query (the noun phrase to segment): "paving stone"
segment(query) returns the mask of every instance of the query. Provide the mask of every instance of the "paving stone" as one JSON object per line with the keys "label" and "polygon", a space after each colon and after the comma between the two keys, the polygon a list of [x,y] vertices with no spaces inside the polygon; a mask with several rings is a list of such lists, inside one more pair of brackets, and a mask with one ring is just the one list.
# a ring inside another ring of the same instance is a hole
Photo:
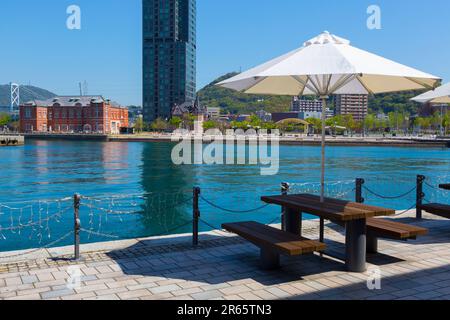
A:
{"label": "paving stone", "polygon": [[[339,300],[356,299],[379,300],[450,299],[450,245],[448,241],[448,225],[439,229],[434,216],[431,222],[410,220],[419,225],[429,224],[431,232],[428,236],[419,238],[414,245],[395,241],[380,241],[380,250],[384,255],[372,255],[373,265],[378,265],[382,272],[382,290],[369,291],[366,284],[367,274],[346,273],[343,269],[342,262],[327,256],[320,258],[316,255],[282,260],[283,270],[268,272],[258,268],[258,254],[252,245],[236,237],[224,236],[209,242],[202,240],[199,248],[193,251],[190,243],[174,242],[166,237],[163,244],[147,240],[148,245],[122,246],[119,253],[91,252],[84,254],[85,262],[76,264],[62,261],[31,260],[28,264],[22,263],[2,265],[0,260],[0,299],[57,299],[70,300],[93,299],[140,299],[144,300],[163,299],[182,299],[211,300],[234,299],[255,300],[259,299],[328,300]],[[342,255],[344,238],[342,233],[327,230],[326,235],[329,251]],[[67,268],[72,265],[78,266],[82,273],[82,287],[70,291],[67,287]],[[316,237],[318,221],[304,221],[304,233]],[[389,256],[399,258],[398,262],[389,261]]]}
{"label": "paving stone", "polygon": [[220,291],[225,295],[237,295],[243,293],[250,292],[251,290],[250,288],[244,285],[239,285],[235,286],[232,286],[218,290]]}
{"label": "paving stone", "polygon": [[47,299],[58,298],[64,296],[71,295],[75,293],[74,290],[68,289],[63,289],[65,290],[61,290],[44,292],[40,294],[42,299],[47,300]]}
{"label": "paving stone", "polygon": [[21,277],[23,285],[24,284],[32,284],[36,282],[38,282],[38,278],[34,275],[30,275],[26,276],[23,276]]}
{"label": "paving stone", "polygon": [[128,299],[139,298],[143,296],[145,296],[149,294],[149,291],[146,289],[143,289],[139,290],[129,291],[125,292],[116,294],[118,295],[120,299],[124,299],[126,300]]}
{"label": "paving stone", "polygon": [[207,291],[199,293],[193,294],[191,295],[193,299],[198,300],[208,300],[220,297],[224,296],[222,295],[224,294],[217,290],[209,290],[211,291]]}
{"label": "paving stone", "polygon": [[181,289],[182,288],[177,285],[173,284],[169,285],[161,286],[158,287],[152,288],[149,289],[152,294],[159,294],[163,293],[176,291]]}
{"label": "paving stone", "polygon": [[6,300],[40,300],[41,298],[39,294],[37,293],[35,294],[23,295],[11,297],[10,298],[6,298]]}
{"label": "paving stone", "polygon": [[9,278],[5,279],[6,286],[11,287],[11,286],[15,286],[23,284],[22,279],[21,277],[11,277],[13,278]]}

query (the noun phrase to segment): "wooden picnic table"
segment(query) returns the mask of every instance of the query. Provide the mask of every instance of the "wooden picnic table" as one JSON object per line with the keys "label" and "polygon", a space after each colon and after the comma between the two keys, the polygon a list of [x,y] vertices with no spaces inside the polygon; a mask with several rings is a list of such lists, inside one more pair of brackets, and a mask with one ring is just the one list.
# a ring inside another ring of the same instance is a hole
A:
{"label": "wooden picnic table", "polygon": [[303,213],[314,215],[324,219],[332,221],[336,223],[345,225],[346,229],[346,266],[348,271],[355,272],[364,272],[366,269],[366,220],[373,217],[395,215],[395,210],[335,199],[329,198],[325,198],[323,204],[320,200],[320,196],[305,194],[299,194],[295,195],[263,196],[262,202],[283,206],[285,218],[284,223],[285,231],[301,236],[301,222]]}
{"label": "wooden picnic table", "polygon": [[446,190],[450,190],[450,184],[443,184],[439,185],[439,188]]}

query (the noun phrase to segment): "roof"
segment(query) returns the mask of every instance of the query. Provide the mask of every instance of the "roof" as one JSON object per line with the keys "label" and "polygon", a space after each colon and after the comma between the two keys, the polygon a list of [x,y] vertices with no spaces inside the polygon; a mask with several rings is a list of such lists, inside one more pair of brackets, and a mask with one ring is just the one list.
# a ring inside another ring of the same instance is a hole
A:
{"label": "roof", "polygon": [[306,121],[301,119],[287,118],[289,119],[284,119],[280,121],[276,122],[276,124],[302,124],[307,126],[311,125]]}
{"label": "roof", "polygon": [[191,101],[185,102],[179,105],[176,104],[172,109],[172,115],[175,116],[180,116],[184,114],[192,114],[197,115],[206,113],[206,107],[200,105],[200,102],[198,98],[194,101]]}
{"label": "roof", "polygon": [[86,107],[91,105],[91,103],[104,103],[108,102],[115,107],[122,107],[117,103],[106,99],[100,95],[93,95],[91,96],[59,96],[55,97],[45,100],[33,100],[24,104],[29,105],[35,106],[46,107],[54,106],[56,103],[62,106],[77,106]]}

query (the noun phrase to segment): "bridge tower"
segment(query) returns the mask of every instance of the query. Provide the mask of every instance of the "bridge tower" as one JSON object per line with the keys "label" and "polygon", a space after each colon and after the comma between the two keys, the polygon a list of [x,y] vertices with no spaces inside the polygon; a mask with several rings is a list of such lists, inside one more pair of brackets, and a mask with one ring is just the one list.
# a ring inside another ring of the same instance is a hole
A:
{"label": "bridge tower", "polygon": [[19,109],[20,101],[20,87],[18,84],[14,83],[10,83],[10,112],[13,113]]}

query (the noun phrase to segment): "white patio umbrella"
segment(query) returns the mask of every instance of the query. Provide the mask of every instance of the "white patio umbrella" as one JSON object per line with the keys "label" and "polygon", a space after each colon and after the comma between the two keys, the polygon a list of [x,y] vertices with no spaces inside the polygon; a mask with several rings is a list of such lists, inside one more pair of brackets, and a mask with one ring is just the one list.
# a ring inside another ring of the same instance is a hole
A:
{"label": "white patio umbrella", "polygon": [[[450,104],[450,83],[449,83],[442,86],[418,96],[411,99],[412,100],[423,104],[428,103],[435,105],[440,105],[440,113],[442,119],[443,113],[443,109],[446,105]],[[442,121],[440,127],[441,134],[445,134]]]}
{"label": "white patio umbrella", "polygon": [[411,100],[421,103],[442,104],[450,104],[450,83],[449,83],[442,86],[413,98]]}
{"label": "white patio umbrella", "polygon": [[319,96],[323,101],[322,125],[321,199],[323,202],[325,191],[325,138],[326,102],[330,95],[337,94],[372,94],[421,89],[426,88],[433,89],[441,82],[438,77],[425,73],[351,46],[349,41],[326,32],[318,36],[304,43],[302,47],[261,65],[219,83],[220,86],[251,94],[292,95],[290,96],[311,95]]}

